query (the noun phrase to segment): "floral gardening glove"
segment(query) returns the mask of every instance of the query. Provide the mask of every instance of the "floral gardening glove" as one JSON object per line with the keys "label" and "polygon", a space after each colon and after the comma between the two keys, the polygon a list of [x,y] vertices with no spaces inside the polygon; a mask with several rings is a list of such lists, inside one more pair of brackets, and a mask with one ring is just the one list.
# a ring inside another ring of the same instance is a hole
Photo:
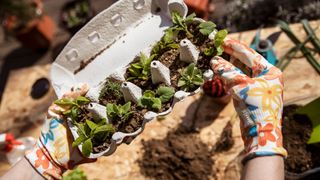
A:
{"label": "floral gardening glove", "polygon": [[239,69],[229,62],[217,56],[211,61],[211,65],[215,73],[220,75],[227,87],[231,91],[234,101],[234,105],[236,110],[240,117],[241,121],[240,125],[241,127],[242,136],[245,146],[246,156],[243,162],[258,156],[265,156],[280,155],[286,157],[287,153],[282,144],[282,134],[281,129],[282,125],[283,93],[283,79],[281,71],[269,63],[259,54],[245,45],[235,40],[229,38],[225,38],[224,45],[225,52],[229,54],[234,58],[241,61],[241,62],[252,70],[252,77],[248,77]]}
{"label": "floral gardening glove", "polygon": [[[82,156],[80,151],[76,147],[74,148],[72,147],[73,137],[71,133],[65,120],[62,116],[62,112],[66,111],[68,109],[63,109],[53,103],[49,108],[47,117],[44,125],[42,129],[40,137],[32,151],[26,153],[25,157],[40,175],[47,179],[62,179],[62,173],[68,169],[72,169],[75,166],[82,163],[94,162],[96,159],[89,159]],[[77,88],[73,88],[71,92],[68,93],[63,96],[64,98],[75,99],[79,96],[84,96],[88,90],[88,85],[82,85]]]}

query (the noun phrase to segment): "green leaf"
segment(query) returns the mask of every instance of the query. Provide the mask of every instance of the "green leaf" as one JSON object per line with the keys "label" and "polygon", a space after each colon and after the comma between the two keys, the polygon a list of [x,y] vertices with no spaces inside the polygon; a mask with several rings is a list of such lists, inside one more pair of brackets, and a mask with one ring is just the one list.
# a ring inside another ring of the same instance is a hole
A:
{"label": "green leaf", "polygon": [[79,108],[77,106],[73,106],[70,111],[70,114],[69,115],[72,120],[75,121],[77,120],[79,112]]}
{"label": "green leaf", "polygon": [[201,29],[199,30],[203,35],[207,36],[214,31],[216,26],[213,22],[209,21],[205,22],[200,23],[199,28]]}
{"label": "green leaf", "polygon": [[158,98],[152,98],[152,103],[153,101],[152,107],[153,109],[160,110],[162,105],[161,100]]}
{"label": "green leaf", "polygon": [[86,139],[82,145],[82,152],[84,156],[89,157],[89,156],[92,151],[93,146],[92,143],[91,139],[87,139],[87,141]]}
{"label": "green leaf", "polygon": [[174,34],[172,29],[168,29],[165,33],[165,36],[164,34],[163,39],[166,45],[167,44],[174,42],[173,41]]}
{"label": "green leaf", "polygon": [[207,48],[204,49],[204,54],[207,56],[212,56],[214,52],[214,49],[211,47]]}
{"label": "green leaf", "polygon": [[62,180],[87,180],[87,177],[83,171],[77,168],[78,169],[73,170],[69,173],[68,174],[63,176]]}
{"label": "green leaf", "polygon": [[185,20],[185,22],[192,22],[196,16],[196,13],[191,13],[193,14],[188,15]]}
{"label": "green leaf", "polygon": [[302,107],[298,109],[297,109],[296,113],[299,114],[307,115],[311,121],[313,126],[313,130],[311,134],[311,136],[308,142],[308,144],[319,143],[320,141],[320,113],[319,109],[320,105],[320,98],[317,98],[317,99]]}
{"label": "green leaf", "polygon": [[143,67],[138,63],[134,63],[132,64],[131,65],[131,66],[137,69],[142,69]]}
{"label": "green leaf", "polygon": [[159,97],[162,103],[164,103],[170,101],[175,92],[174,88],[170,87],[166,87],[162,86],[158,88],[156,92],[156,93]]}
{"label": "green leaf", "polygon": [[85,105],[90,103],[90,100],[85,97],[81,96],[79,96],[78,98],[77,96],[76,103],[79,105]]}
{"label": "green leaf", "polygon": [[154,92],[150,90],[146,90],[143,95],[145,97],[155,97],[155,92]]}
{"label": "green leaf", "polygon": [[216,48],[217,52],[217,56],[219,56],[223,54],[224,50],[222,46],[220,46]]}
{"label": "green leaf", "polygon": [[97,124],[89,120],[86,120],[86,123],[92,131],[96,129],[98,126]]}
{"label": "green leaf", "polygon": [[176,43],[171,43],[173,44],[168,44],[167,47],[171,49],[178,49],[179,47],[180,46]]}
{"label": "green leaf", "polygon": [[178,82],[177,86],[180,87],[185,86],[187,84],[185,80],[183,79],[179,79]]}
{"label": "green leaf", "polygon": [[214,43],[215,47],[218,47],[222,45],[224,40],[228,33],[229,32],[225,29],[218,31],[216,35],[215,34]]}
{"label": "green leaf", "polygon": [[98,127],[94,130],[93,134],[96,134],[102,132],[107,132],[111,133],[114,132],[114,128],[113,128],[112,124],[105,124],[107,125],[103,125]]}
{"label": "green leaf", "polygon": [[126,113],[130,110],[131,106],[131,102],[127,102],[126,104],[122,106],[123,113]]}
{"label": "green leaf", "polygon": [[88,139],[85,135],[81,134],[79,134],[79,137],[72,143],[72,147],[75,147],[82,143],[86,140]]}
{"label": "green leaf", "polygon": [[71,106],[76,105],[72,100],[64,98],[54,101],[54,105],[55,104],[59,106]]}

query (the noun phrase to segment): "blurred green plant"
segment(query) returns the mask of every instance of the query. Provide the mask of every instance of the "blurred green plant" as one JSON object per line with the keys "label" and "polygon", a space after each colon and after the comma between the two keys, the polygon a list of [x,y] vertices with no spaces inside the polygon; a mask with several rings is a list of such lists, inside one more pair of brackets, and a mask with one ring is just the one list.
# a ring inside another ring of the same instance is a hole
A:
{"label": "blurred green plant", "polygon": [[62,180],[87,180],[87,176],[86,175],[81,169],[77,168],[73,170],[66,175],[63,176]]}
{"label": "blurred green plant", "polygon": [[11,16],[16,18],[15,19],[14,29],[24,28],[22,27],[24,27],[33,19],[37,16],[35,3],[31,0],[1,0],[0,3],[0,20],[2,21]]}

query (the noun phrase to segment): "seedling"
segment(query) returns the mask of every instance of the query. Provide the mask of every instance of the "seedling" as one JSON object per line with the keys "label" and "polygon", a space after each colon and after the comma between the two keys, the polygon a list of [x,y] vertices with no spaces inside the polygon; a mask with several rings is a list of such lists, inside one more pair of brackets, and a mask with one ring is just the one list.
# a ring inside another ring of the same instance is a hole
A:
{"label": "seedling", "polygon": [[60,99],[55,101],[54,104],[55,104],[63,108],[68,109],[67,111],[63,112],[63,114],[67,117],[68,117],[74,122],[80,122],[82,118],[87,118],[80,115],[86,115],[85,106],[89,104],[90,102],[90,100],[82,96],[80,96],[73,100],[65,98]]}
{"label": "seedling", "polygon": [[173,30],[173,32],[181,32],[181,31],[185,33],[188,38],[192,38],[193,36],[193,35],[189,30],[187,24],[188,23],[192,22],[195,19],[193,18],[197,15],[194,13],[193,13],[186,17],[185,19],[179,15],[179,13],[174,11],[173,13],[172,11],[172,18],[173,26],[168,29]]}
{"label": "seedling", "polygon": [[170,49],[175,49],[179,48],[179,47],[178,43],[175,42],[174,37],[175,36],[173,30],[174,29],[167,29],[164,36],[163,37],[153,48],[151,52],[152,55],[156,55],[157,56],[162,54],[166,51]]}
{"label": "seedling", "polygon": [[150,90],[146,90],[143,95],[140,99],[138,103],[138,104],[140,107],[144,107],[152,110],[156,110],[158,111],[161,109],[162,105],[162,103],[166,103],[166,102],[170,101],[175,92],[173,88],[169,87],[165,87],[161,86],[163,87],[159,87],[156,92]]}
{"label": "seedling", "polygon": [[150,76],[151,72],[150,71],[150,66],[151,62],[155,56],[156,55],[152,55],[148,58],[145,54],[141,53],[140,56],[139,61],[135,63],[132,63],[128,70],[130,74],[130,76],[127,80],[139,79],[143,80],[147,80]]}
{"label": "seedling", "polygon": [[87,120],[83,123],[76,123],[78,130],[77,132],[79,136],[72,144],[73,147],[77,146],[81,144],[82,144],[82,152],[84,156],[88,157],[92,152],[94,147],[104,144],[108,139],[110,134],[114,133],[114,129],[112,125],[106,123],[106,119],[99,119],[101,120],[96,123],[90,120]]}
{"label": "seedling", "polygon": [[204,81],[203,79],[201,70],[196,67],[194,63],[192,63],[186,68],[185,68],[181,74],[182,76],[178,81],[178,88],[179,86],[182,90],[187,91],[193,90],[197,87],[202,85]]}
{"label": "seedling", "polygon": [[205,36],[209,36],[209,34],[210,34],[214,31],[216,26],[213,22],[209,21],[205,22],[200,23],[198,27],[199,27],[199,29],[200,33],[204,35]]}
{"label": "seedling", "polygon": [[69,109],[63,113],[66,117],[69,117],[78,128],[77,132],[79,136],[72,144],[73,147],[77,146],[82,144],[82,152],[84,156],[88,157],[93,151],[93,147],[95,147],[104,144],[108,139],[110,135],[114,132],[114,128],[111,124],[107,124],[106,119],[95,119],[91,118],[84,107],[89,104],[90,100],[82,96],[80,96],[74,100],[64,98],[56,101],[54,103],[59,106],[64,108]]}
{"label": "seedling", "polygon": [[111,104],[107,104],[106,111],[107,109],[107,114],[108,118],[111,118],[114,122],[115,120],[122,121],[126,121],[130,116],[130,115],[134,112],[130,111],[131,107],[131,102],[127,102],[126,104],[122,105]]}
{"label": "seedling", "polygon": [[112,95],[115,101],[117,101],[123,98],[123,95],[120,90],[121,86],[120,83],[111,81],[112,80],[108,80],[105,82],[105,86],[102,89],[99,96],[99,100],[100,100],[104,99],[102,98],[106,96],[110,96]]}
{"label": "seedling", "polygon": [[221,30],[216,33],[214,40],[214,45],[216,49],[217,53],[217,55],[221,55],[222,54],[224,50],[222,46],[225,38],[227,36],[228,32],[228,31],[224,29],[225,30]]}

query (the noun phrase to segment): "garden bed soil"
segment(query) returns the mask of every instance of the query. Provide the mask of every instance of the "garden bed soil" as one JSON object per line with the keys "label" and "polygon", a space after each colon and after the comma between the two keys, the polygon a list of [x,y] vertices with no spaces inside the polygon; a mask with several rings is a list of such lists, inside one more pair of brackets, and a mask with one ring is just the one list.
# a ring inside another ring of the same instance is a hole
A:
{"label": "garden bed soil", "polygon": [[295,110],[300,106],[294,105],[284,107],[283,115],[283,129],[282,129],[284,141],[284,147],[288,152],[288,156],[285,160],[285,170],[292,173],[301,173],[306,171],[320,166],[320,154],[319,156],[320,148],[320,144],[307,144],[311,134],[312,130],[312,124],[307,116],[299,115],[294,115]]}
{"label": "garden bed soil", "polygon": [[142,141],[143,148],[144,152],[142,159],[138,160],[139,165],[141,173],[147,177],[155,178],[160,180],[183,179],[211,179],[215,175],[215,171],[213,169],[214,162],[212,158],[212,154],[207,145],[200,141],[199,134],[186,132],[185,130],[176,130],[178,131],[169,132],[166,138],[162,140],[153,139],[148,141]]}

